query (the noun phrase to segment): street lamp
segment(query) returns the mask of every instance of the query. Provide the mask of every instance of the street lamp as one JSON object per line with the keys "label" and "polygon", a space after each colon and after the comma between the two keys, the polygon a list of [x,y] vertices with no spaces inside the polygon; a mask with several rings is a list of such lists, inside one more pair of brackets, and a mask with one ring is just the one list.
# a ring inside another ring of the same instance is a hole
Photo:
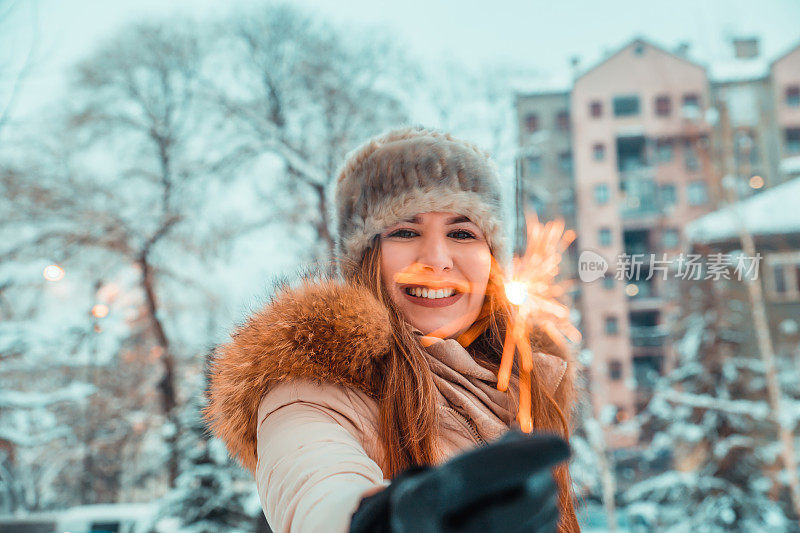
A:
{"label": "street lamp", "polygon": [[54,282],[60,281],[64,277],[65,273],[62,267],[56,264],[52,264],[47,266],[43,269],[43,276],[47,281]]}

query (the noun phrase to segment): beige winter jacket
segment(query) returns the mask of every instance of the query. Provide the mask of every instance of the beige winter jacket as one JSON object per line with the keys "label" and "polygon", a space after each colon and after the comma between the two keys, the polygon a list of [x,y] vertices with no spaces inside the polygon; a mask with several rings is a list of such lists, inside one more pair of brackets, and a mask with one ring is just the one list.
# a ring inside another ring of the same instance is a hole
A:
{"label": "beige winter jacket", "polygon": [[[253,472],[262,506],[273,532],[345,532],[365,490],[388,483],[383,451],[377,435],[379,374],[376,362],[387,350],[391,332],[386,309],[366,290],[333,281],[306,281],[299,289],[285,289],[235,333],[231,342],[217,349],[211,370],[206,416],[214,433],[225,441],[231,453]],[[425,350],[436,388],[442,461],[480,443],[494,440],[515,423],[518,403],[515,382],[506,393],[496,390],[496,375],[479,365],[457,341],[422,338],[423,345],[433,342]],[[535,366],[558,401],[560,388],[571,388],[571,363],[559,357],[538,353]]]}

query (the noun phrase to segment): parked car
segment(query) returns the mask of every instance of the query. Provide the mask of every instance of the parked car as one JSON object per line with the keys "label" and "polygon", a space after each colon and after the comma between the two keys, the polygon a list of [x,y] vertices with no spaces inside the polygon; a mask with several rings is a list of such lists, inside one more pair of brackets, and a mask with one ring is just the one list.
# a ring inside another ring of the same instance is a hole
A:
{"label": "parked car", "polygon": [[0,515],[0,531],[6,533],[158,533],[154,526],[157,508],[155,504],[144,503],[142,504],[104,504],[80,506],[58,511],[38,512],[21,515]]}

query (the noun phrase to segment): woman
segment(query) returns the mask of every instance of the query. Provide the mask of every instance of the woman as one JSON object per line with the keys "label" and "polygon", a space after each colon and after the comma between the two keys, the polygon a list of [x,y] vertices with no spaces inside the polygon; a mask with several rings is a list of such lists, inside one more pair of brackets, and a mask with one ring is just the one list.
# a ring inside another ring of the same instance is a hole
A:
{"label": "woman", "polygon": [[[509,260],[503,225],[500,187],[496,168],[487,155],[470,144],[430,130],[412,128],[393,131],[369,141],[349,156],[339,175],[336,192],[338,277],[308,278],[296,288],[283,287],[263,310],[253,315],[215,355],[211,368],[206,416],[214,433],[255,477],[264,513],[275,531],[343,531],[373,512],[378,503],[425,464],[433,474],[446,465],[472,470],[494,452],[495,459],[511,449],[499,438],[517,425],[518,383],[514,378],[506,392],[497,391],[497,372],[510,310],[502,289],[500,266]],[[573,394],[573,367],[565,354],[535,331],[530,338],[537,354],[531,380],[533,429],[568,436]],[[559,531],[579,531],[566,464],[552,468],[558,491]],[[491,476],[509,480],[514,476],[491,472]]]}

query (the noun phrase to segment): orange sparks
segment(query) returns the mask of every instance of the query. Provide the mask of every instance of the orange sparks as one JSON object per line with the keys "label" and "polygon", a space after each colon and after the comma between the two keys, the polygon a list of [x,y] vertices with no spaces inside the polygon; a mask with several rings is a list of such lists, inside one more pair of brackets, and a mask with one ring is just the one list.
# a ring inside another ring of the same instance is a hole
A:
{"label": "orange sparks", "polygon": [[523,256],[513,259],[510,276],[504,282],[506,297],[512,305],[512,317],[506,333],[498,378],[497,388],[503,392],[508,388],[515,351],[520,355],[520,395],[518,419],[522,430],[528,433],[532,432],[531,405],[531,373],[533,369],[533,352],[530,342],[530,333],[535,325],[560,346],[564,346],[565,340],[576,342],[580,341],[580,334],[569,321],[569,308],[558,300],[564,293],[570,283],[557,281],[562,255],[576,238],[573,230],[566,230],[563,219],[541,224],[535,214],[527,214],[526,218],[527,226],[527,248]]}
{"label": "orange sparks", "polygon": [[518,418],[521,428],[525,433],[530,433],[532,430],[532,420],[530,415],[532,407],[531,402],[531,387],[530,372],[522,372],[520,376],[520,402]]}

